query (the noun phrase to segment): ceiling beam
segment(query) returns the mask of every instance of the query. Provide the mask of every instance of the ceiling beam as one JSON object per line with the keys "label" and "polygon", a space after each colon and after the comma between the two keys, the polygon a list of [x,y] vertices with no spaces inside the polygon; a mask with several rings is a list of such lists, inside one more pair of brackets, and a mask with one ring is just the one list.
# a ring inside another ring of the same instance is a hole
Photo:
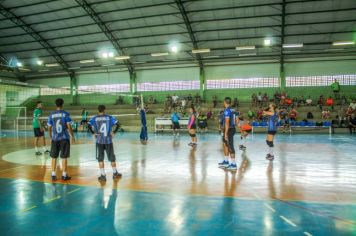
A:
{"label": "ceiling beam", "polygon": [[43,48],[47,50],[52,57],[60,64],[65,71],[69,72],[68,67],[69,69],[69,66],[65,60],[62,57],[48,42],[45,38],[44,38],[37,32],[28,24],[25,22],[19,17],[6,8],[0,3],[0,14],[9,19],[16,25],[21,28],[29,35],[35,39]]}
{"label": "ceiling beam", "polygon": [[[76,1],[86,12],[92,19],[102,31],[111,43],[117,52],[121,55],[125,55],[125,53],[123,49],[120,45],[118,41],[115,37],[112,32],[99,16],[92,7],[88,4],[86,0],[76,0]],[[134,68],[130,60],[124,60],[124,63],[128,69],[131,75],[134,73]]]}
{"label": "ceiling beam", "polygon": [[[184,3],[180,0],[175,0],[175,2],[181,14],[188,32],[190,39],[193,45],[193,49],[197,49],[199,48],[191,26],[191,24],[185,8]],[[195,55],[195,56],[198,61],[200,69],[204,70],[204,66],[200,55],[199,53]]]}

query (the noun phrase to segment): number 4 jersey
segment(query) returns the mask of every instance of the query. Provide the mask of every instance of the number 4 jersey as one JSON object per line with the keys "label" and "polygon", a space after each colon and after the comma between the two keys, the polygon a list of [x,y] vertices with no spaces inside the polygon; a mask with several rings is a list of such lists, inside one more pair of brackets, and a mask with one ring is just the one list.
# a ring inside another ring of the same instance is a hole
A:
{"label": "number 4 jersey", "polygon": [[53,141],[58,141],[68,139],[70,138],[67,127],[67,124],[70,124],[72,121],[68,112],[62,110],[58,110],[53,112],[49,115],[48,122],[48,126],[52,126],[52,137],[51,137]]}
{"label": "number 4 jersey", "polygon": [[112,133],[112,127],[117,124],[118,121],[112,116],[108,115],[99,115],[90,119],[89,123],[93,128],[94,133],[95,131],[96,137],[96,142],[100,144],[111,144],[112,142],[111,131]]}

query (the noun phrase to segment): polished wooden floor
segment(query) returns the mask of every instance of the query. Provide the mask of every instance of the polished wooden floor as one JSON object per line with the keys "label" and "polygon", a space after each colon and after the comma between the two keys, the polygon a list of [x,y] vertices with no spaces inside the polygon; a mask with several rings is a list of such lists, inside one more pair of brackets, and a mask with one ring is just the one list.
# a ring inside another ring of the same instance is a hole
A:
{"label": "polished wooden floor", "polygon": [[[248,140],[248,149],[244,152],[238,151],[237,156],[238,171],[234,173],[225,171],[216,167],[222,156],[220,136],[216,134],[199,135],[199,144],[195,150],[187,146],[189,138],[186,134],[176,139],[169,135],[151,135],[148,145],[143,145],[139,142],[137,133],[126,133],[118,135],[115,140],[115,151],[123,177],[118,182],[109,178],[105,186],[97,181],[98,170],[95,154],[94,142],[90,135],[78,134],[77,142],[72,146],[69,172],[73,179],[65,183],[61,181],[52,184],[50,177],[50,158],[46,155],[35,157],[31,134],[4,132],[1,138],[0,154],[2,158],[0,162],[1,200],[9,205],[0,207],[1,215],[10,215],[7,225],[1,225],[0,230],[8,235],[49,235],[45,233],[72,235],[94,235],[98,226],[89,219],[96,211],[97,221],[108,225],[104,218],[110,218],[110,227],[106,228],[104,234],[125,235],[274,235],[282,234],[303,235],[354,235],[356,230],[356,136],[344,135],[333,136],[325,135],[277,135],[275,152],[277,157],[272,163],[264,159],[267,149],[262,133],[255,135]],[[54,228],[41,225],[37,230],[31,227],[35,222],[27,217],[22,219],[23,225],[15,222],[25,214],[36,217],[48,214],[63,215],[64,220],[51,219],[57,223]],[[75,226],[75,215],[85,219],[89,222]],[[112,173],[107,162],[107,174],[110,178]],[[70,217],[70,223],[66,224],[66,217]],[[236,135],[236,147],[239,140]]]}

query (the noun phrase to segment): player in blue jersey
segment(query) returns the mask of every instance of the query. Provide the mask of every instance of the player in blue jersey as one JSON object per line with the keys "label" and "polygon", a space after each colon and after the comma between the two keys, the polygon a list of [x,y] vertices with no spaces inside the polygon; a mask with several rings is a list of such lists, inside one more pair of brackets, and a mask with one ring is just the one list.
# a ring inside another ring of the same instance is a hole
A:
{"label": "player in blue jersey", "polygon": [[107,157],[111,164],[113,171],[113,179],[119,178],[123,175],[117,171],[116,164],[116,157],[114,151],[112,140],[114,134],[119,130],[120,126],[117,120],[112,116],[105,114],[106,107],[103,105],[98,105],[98,115],[90,119],[88,129],[95,135],[96,139],[96,157],[99,163],[100,173],[98,180],[105,182],[106,180],[106,176],[104,166],[104,151],[106,151]]}
{"label": "player in blue jersey", "polygon": [[268,108],[264,111],[263,110],[263,115],[267,116],[268,118],[268,130],[267,135],[266,142],[269,147],[269,152],[266,157],[266,159],[272,161],[274,158],[274,153],[273,151],[274,145],[273,141],[275,136],[277,132],[278,113],[276,110],[276,105],[272,103],[271,103]]}
{"label": "player in blue jersey", "polygon": [[51,148],[50,155],[52,159],[52,164],[51,162],[52,170],[52,181],[57,181],[56,173],[57,159],[60,154],[62,161],[62,180],[70,180],[71,178],[67,173],[68,168],[67,165],[67,160],[70,156],[70,137],[72,140],[72,144],[75,141],[73,131],[71,125],[72,120],[69,113],[63,110],[64,99],[59,98],[55,100],[56,107],[56,111],[52,112],[49,116],[48,121],[48,129],[51,142]]}
{"label": "player in blue jersey", "polygon": [[173,129],[173,135],[175,136],[179,136],[180,125],[179,122],[180,118],[176,111],[174,111],[171,116],[171,118]]}
{"label": "player in blue jersey", "polygon": [[[223,162],[219,163],[219,167],[224,168],[228,170],[235,171],[237,170],[235,159],[234,136],[236,132],[236,114],[232,108],[231,110],[231,104],[232,102],[230,97],[226,97],[224,100],[224,104],[225,108],[224,113],[224,121],[223,125],[224,139],[224,148],[225,158]],[[230,157],[230,164],[228,158],[225,153],[228,153]]]}

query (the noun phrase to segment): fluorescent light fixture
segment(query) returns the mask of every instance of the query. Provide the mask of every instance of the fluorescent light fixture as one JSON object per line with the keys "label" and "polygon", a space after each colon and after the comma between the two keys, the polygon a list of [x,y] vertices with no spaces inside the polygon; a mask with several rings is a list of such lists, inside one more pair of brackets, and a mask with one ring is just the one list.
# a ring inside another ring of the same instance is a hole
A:
{"label": "fluorescent light fixture", "polygon": [[47,72],[51,70],[46,69],[41,69],[43,70],[39,70],[39,72]]}
{"label": "fluorescent light fixture", "polygon": [[236,47],[236,50],[253,50],[257,47],[253,46],[240,46]]}
{"label": "fluorescent light fixture", "polygon": [[282,47],[285,48],[299,48],[303,47],[303,44],[283,44]]}
{"label": "fluorescent light fixture", "polygon": [[106,64],[102,65],[103,67],[114,66],[116,65],[114,64]]}
{"label": "fluorescent light fixture", "polygon": [[160,53],[151,53],[151,56],[153,57],[166,56],[170,54],[167,52],[164,52]]}
{"label": "fluorescent light fixture", "polygon": [[264,39],[264,45],[266,46],[270,46],[272,44],[272,40],[268,38]]}
{"label": "fluorescent light fixture", "polygon": [[80,69],[80,67],[71,67],[67,69],[70,69],[68,70]]}
{"label": "fluorescent light fixture", "polygon": [[16,63],[17,67],[22,67],[24,65],[20,62],[18,62]]}
{"label": "fluorescent light fixture", "polygon": [[107,52],[103,52],[102,54],[101,52],[101,57],[104,58],[108,58],[108,53]]}
{"label": "fluorescent light fixture", "polygon": [[177,53],[178,51],[178,47],[175,45],[174,45],[170,47],[170,51],[173,53]]}
{"label": "fluorescent light fixture", "polygon": [[193,48],[192,53],[196,54],[197,53],[209,53],[210,51],[210,49],[194,49]]}
{"label": "fluorescent light fixture", "polygon": [[248,53],[244,54],[239,54],[239,56],[255,56],[258,54],[256,53]]}
{"label": "fluorescent light fixture", "polygon": [[332,42],[334,43],[331,45],[336,46],[340,46],[349,45],[353,45],[356,43],[353,41],[340,41],[336,42]]}
{"label": "fluorescent light fixture", "polygon": [[113,58],[114,57],[114,53],[113,52],[109,52],[108,55],[108,57]]}
{"label": "fluorescent light fixture", "polygon": [[24,68],[19,68],[20,71],[30,71],[30,69]]}
{"label": "fluorescent light fixture", "polygon": [[205,56],[204,59],[213,58],[217,58],[221,57],[217,55],[213,55],[211,56]]}
{"label": "fluorescent light fixture", "polygon": [[38,60],[37,59],[36,64],[40,66],[43,65],[43,61],[42,60]]}
{"label": "fluorescent light fixture", "polygon": [[86,60],[80,60],[79,62],[83,64],[88,63],[93,63],[96,61],[93,59],[90,59]]}
{"label": "fluorescent light fixture", "polygon": [[119,56],[114,58],[117,60],[125,60],[130,59],[130,56]]}
{"label": "fluorescent light fixture", "polygon": [[325,49],[324,51],[330,52],[337,51],[342,51],[346,49],[343,48],[333,48],[329,49]]}
{"label": "fluorescent light fixture", "polygon": [[45,64],[46,67],[56,67],[60,65],[57,63],[52,63],[50,64]]}
{"label": "fluorescent light fixture", "polygon": [[22,85],[28,85],[28,83],[22,82],[15,82],[15,84]]}
{"label": "fluorescent light fixture", "polygon": [[145,61],[137,61],[132,63],[136,64],[142,64],[147,62]]}

